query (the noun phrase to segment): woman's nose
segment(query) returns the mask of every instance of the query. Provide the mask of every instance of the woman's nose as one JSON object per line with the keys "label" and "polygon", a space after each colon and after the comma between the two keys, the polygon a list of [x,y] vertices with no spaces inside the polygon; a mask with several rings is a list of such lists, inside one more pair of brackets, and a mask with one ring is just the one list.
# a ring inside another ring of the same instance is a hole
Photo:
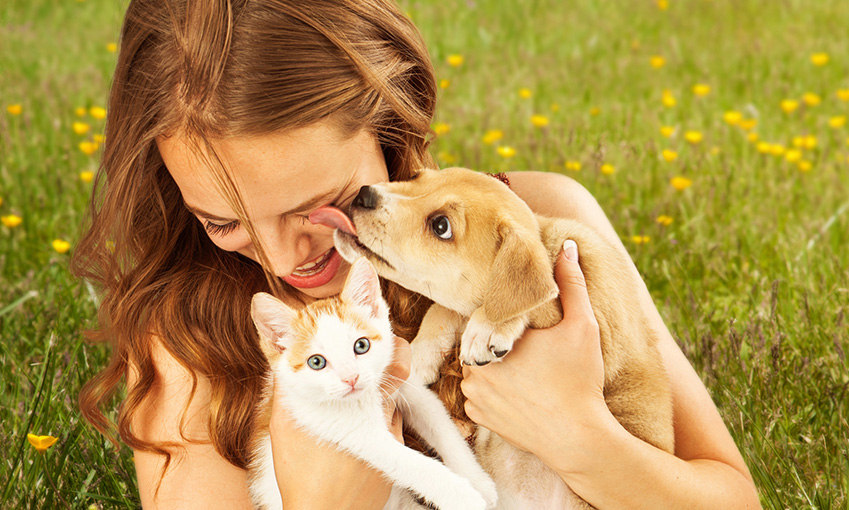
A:
{"label": "woman's nose", "polygon": [[308,224],[303,226],[287,225],[282,221],[279,226],[269,228],[260,233],[261,243],[272,272],[279,277],[287,276],[293,272],[295,268],[307,262],[313,250],[313,239],[312,232],[316,227]]}

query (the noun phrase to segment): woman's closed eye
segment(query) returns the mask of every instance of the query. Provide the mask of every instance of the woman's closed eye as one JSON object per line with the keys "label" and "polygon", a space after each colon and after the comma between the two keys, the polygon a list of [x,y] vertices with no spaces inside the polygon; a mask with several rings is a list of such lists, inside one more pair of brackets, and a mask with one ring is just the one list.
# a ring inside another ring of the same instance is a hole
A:
{"label": "woman's closed eye", "polygon": [[233,221],[223,225],[214,223],[209,220],[205,220],[204,227],[208,234],[221,237],[225,236],[235,230],[239,225],[239,221]]}

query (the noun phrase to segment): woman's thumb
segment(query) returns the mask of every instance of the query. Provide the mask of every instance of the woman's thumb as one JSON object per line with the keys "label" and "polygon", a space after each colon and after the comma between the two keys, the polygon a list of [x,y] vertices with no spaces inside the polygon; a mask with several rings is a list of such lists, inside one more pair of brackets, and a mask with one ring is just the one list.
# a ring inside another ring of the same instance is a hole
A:
{"label": "woman's thumb", "polygon": [[587,314],[594,317],[590,303],[585,279],[580,265],[577,244],[572,240],[566,240],[555,267],[555,280],[559,288],[561,301],[563,308],[564,316],[576,314]]}

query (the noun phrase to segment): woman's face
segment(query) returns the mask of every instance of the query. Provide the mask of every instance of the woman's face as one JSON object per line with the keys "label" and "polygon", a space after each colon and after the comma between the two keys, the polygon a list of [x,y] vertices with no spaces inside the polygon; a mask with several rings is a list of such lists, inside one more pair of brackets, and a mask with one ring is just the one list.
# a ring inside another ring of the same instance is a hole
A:
{"label": "woman's face", "polygon": [[[211,143],[237,185],[247,215],[260,239],[273,273],[308,296],[322,298],[340,293],[349,267],[333,247],[333,229],[322,225],[312,225],[307,216],[321,206],[332,205],[345,209],[352,201],[362,186],[389,180],[386,165],[376,137],[363,130],[352,137],[345,137],[328,122],[320,122],[311,126],[268,135],[219,139]],[[211,240],[223,250],[234,251],[259,262],[257,252],[246,230],[219,190],[210,168],[181,135],[157,139],[157,144],[167,168],[181,191],[184,203],[203,225]]]}

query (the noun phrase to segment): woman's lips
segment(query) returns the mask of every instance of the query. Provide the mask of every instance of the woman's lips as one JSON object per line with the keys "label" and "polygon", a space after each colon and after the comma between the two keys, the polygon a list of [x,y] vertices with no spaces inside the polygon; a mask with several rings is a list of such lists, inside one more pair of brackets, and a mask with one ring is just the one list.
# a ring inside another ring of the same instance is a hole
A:
{"label": "woman's lips", "polygon": [[283,280],[294,287],[303,289],[319,287],[327,284],[335,277],[343,259],[333,247],[321,256],[303,265],[290,275],[283,277]]}

